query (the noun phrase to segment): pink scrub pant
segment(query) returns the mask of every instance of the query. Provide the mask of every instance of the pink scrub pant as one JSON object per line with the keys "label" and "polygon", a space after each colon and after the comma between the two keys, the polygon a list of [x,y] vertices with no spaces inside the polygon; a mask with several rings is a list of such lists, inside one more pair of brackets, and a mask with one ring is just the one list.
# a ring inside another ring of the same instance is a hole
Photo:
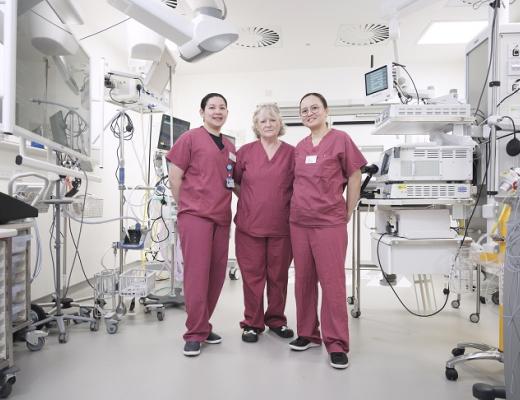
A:
{"label": "pink scrub pant", "polygon": [[290,227],[292,246],[295,262],[295,291],[297,318],[297,335],[316,343],[321,343],[318,317],[317,313],[318,301],[318,282],[320,283],[322,295],[321,308],[321,331],[324,343],[328,352],[349,352],[349,336],[346,291],[345,263],[347,244],[347,230],[346,225],[327,227],[307,227],[291,224]]}
{"label": "pink scrub pant", "polygon": [[[242,277],[245,309],[244,314],[244,320],[240,322],[241,328],[250,327],[263,331],[265,326],[276,328],[287,325],[287,319],[284,313],[287,295],[288,272],[292,257],[290,237],[254,237],[236,229],[235,234],[236,254]],[[267,284],[267,309],[264,315],[264,290]]]}
{"label": "pink scrub pant", "polygon": [[185,341],[203,342],[208,336],[212,330],[212,326],[209,321],[214,311],[225,280],[228,256],[228,249],[230,226],[218,226],[211,220],[183,213],[178,216],[178,224],[182,251],[184,259],[184,292],[187,315],[186,325],[187,331],[183,336]]}

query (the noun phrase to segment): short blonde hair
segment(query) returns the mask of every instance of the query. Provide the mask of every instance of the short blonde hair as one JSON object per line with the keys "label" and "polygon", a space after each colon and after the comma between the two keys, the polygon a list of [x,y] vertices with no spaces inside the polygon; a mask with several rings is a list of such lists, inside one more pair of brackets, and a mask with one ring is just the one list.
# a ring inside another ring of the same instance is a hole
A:
{"label": "short blonde hair", "polygon": [[262,111],[266,111],[276,118],[280,123],[280,130],[277,136],[281,136],[285,134],[285,125],[283,122],[278,105],[275,103],[264,103],[258,105],[253,115],[253,124],[252,128],[257,138],[261,137],[260,136],[260,132],[257,126],[259,118],[259,116]]}

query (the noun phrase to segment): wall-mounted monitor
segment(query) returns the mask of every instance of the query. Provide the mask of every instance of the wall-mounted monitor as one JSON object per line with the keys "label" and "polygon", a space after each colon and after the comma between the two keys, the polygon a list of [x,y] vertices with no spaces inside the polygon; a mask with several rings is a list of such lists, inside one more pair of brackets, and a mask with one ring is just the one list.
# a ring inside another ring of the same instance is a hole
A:
{"label": "wall-mounted monitor", "polygon": [[190,122],[186,121],[173,117],[166,114],[162,114],[161,125],[158,144],[157,146],[159,150],[169,151],[177,139],[185,132],[190,129]]}
{"label": "wall-mounted monitor", "polygon": [[390,100],[395,94],[393,83],[393,78],[392,65],[388,64],[383,66],[373,69],[366,73],[364,77],[365,85],[365,104],[372,104],[381,103]]}

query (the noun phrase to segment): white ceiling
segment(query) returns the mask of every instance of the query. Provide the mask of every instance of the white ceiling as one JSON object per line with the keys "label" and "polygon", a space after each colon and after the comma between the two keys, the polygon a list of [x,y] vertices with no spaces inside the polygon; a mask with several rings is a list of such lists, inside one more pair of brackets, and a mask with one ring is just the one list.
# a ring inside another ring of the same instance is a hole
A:
{"label": "white ceiling", "polygon": [[[389,40],[375,45],[350,47],[336,46],[336,38],[341,26],[346,24],[389,23],[383,16],[382,9],[396,3],[409,3],[410,0],[324,0],[317,1],[286,0],[226,0],[228,11],[228,20],[238,28],[256,25],[272,29],[280,34],[280,43],[272,47],[250,49],[233,46],[196,63],[179,62],[176,74],[223,73],[274,70],[289,70],[301,68],[333,68],[351,66],[369,67],[371,53],[375,56],[375,64],[382,64],[393,59],[393,48]],[[419,38],[430,22],[442,20],[456,21],[463,20],[487,20],[489,6],[485,4],[477,10],[459,0],[431,0],[423,1],[407,10],[399,17],[400,35],[398,42],[399,55],[401,63],[453,63],[462,61],[465,45],[416,45]],[[86,24],[73,29],[81,38],[125,19],[124,15],[114,9],[103,0],[77,0]],[[84,40],[88,47],[97,43],[110,44],[122,51],[126,48],[125,41],[126,30],[125,23]],[[184,11],[186,6],[179,0],[179,9]]]}

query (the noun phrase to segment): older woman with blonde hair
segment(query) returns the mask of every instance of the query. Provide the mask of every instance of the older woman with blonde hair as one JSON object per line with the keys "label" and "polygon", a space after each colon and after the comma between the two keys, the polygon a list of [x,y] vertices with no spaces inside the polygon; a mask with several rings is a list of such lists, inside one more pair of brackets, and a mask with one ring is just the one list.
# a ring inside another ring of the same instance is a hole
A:
{"label": "older woman with blonde hair", "polygon": [[[258,139],[241,147],[237,153],[237,163],[234,170],[235,192],[239,197],[235,222],[236,226],[235,239],[237,259],[242,275],[245,308],[244,319],[239,323],[243,330],[242,340],[250,343],[258,341],[258,335],[267,327],[277,335],[283,338],[290,338],[294,336],[293,331],[287,327],[287,319],[284,312],[287,294],[288,271],[292,258],[291,242],[289,235],[289,210],[294,174],[294,148],[278,138],[284,134],[284,127],[278,106],[273,103],[259,105],[253,115],[253,130]],[[264,313],[264,290],[267,285],[267,309]]]}

